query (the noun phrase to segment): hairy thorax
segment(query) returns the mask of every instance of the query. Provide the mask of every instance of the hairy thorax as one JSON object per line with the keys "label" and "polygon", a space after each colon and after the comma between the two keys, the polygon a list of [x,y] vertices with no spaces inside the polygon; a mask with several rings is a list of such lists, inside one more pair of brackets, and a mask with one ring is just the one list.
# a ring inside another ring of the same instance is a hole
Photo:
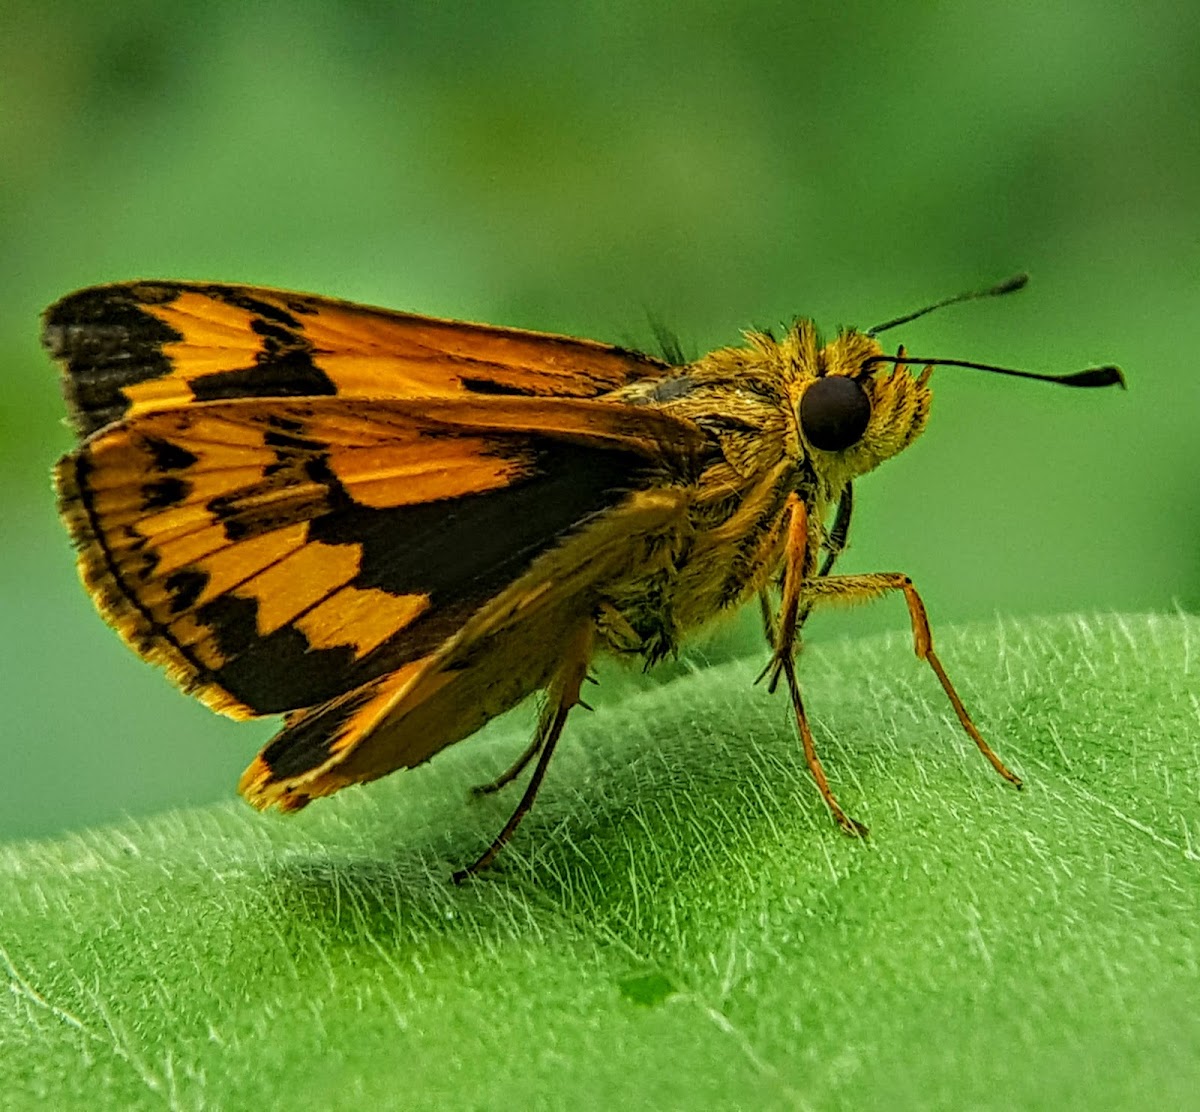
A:
{"label": "hairy thorax", "polygon": [[727,368],[701,364],[682,369],[676,376],[628,390],[633,399],[687,417],[709,433],[713,449],[694,474],[666,477],[682,497],[683,511],[676,526],[653,542],[636,574],[605,585],[598,613],[598,628],[610,651],[641,654],[649,665],[675,651],[683,638],[754,596],[771,580],[783,557],[783,516],[789,494],[800,487],[810,488],[815,498],[816,479],[804,464],[794,414],[785,395],[762,388],[753,375],[744,373],[732,384]]}
{"label": "hairy thorax", "polygon": [[[719,349],[692,364],[675,368],[662,376],[631,383],[610,395],[614,401],[656,408],[689,421],[707,433],[711,449],[702,461],[654,476],[655,488],[680,494],[680,513],[659,534],[645,539],[641,558],[629,561],[629,575],[608,576],[599,586],[598,626],[604,642],[615,652],[640,652],[650,664],[673,651],[684,636],[743,603],[770,584],[784,560],[789,498],[797,494],[809,527],[801,576],[814,577],[821,548],[828,546],[827,516],[852,481],[913,441],[924,426],[930,400],[924,376],[913,378],[905,368],[871,370],[871,359],[882,351],[874,337],[847,329],[825,345],[810,321],[799,321],[779,340],[766,333],[748,333],[744,347]],[[802,402],[817,381],[852,377],[865,405],[864,425],[848,443],[816,446],[805,437],[800,416]]]}

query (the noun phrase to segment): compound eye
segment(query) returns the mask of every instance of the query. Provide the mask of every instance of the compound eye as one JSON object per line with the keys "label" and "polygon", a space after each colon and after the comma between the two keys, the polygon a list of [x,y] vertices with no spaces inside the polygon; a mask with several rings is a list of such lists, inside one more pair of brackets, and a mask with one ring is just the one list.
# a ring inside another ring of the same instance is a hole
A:
{"label": "compound eye", "polygon": [[815,380],[805,391],[800,401],[799,418],[804,437],[816,448],[826,451],[839,451],[850,447],[860,440],[869,422],[871,410],[869,399],[863,387],[853,379],[845,376],[832,376]]}

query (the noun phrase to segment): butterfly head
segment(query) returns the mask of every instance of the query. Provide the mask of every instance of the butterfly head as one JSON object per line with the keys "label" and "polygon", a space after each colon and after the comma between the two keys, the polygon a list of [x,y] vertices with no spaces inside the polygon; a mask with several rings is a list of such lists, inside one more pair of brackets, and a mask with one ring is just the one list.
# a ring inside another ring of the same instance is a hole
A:
{"label": "butterfly head", "polygon": [[[885,357],[895,365],[882,361],[883,349],[872,336],[849,329],[816,352],[807,373],[798,378],[797,425],[809,458],[840,485],[874,468],[912,443],[925,428],[930,409],[929,366],[916,373],[904,360],[903,348],[896,357]],[[800,326],[802,348],[806,324]]]}
{"label": "butterfly head", "polygon": [[933,366],[952,366],[1072,386],[1126,386],[1121,370],[1113,366],[1096,367],[1066,375],[1043,374],[957,359],[940,358],[911,360],[924,369],[914,374],[902,347],[895,356],[886,354],[876,337],[880,333],[952,304],[1013,293],[1023,288],[1029,279],[1022,273],[989,288],[957,295],[877,325],[867,331],[845,330],[831,343],[821,347],[811,324],[802,320],[792,332],[793,361],[799,393],[797,412],[800,434],[815,466],[824,471],[832,487],[837,488],[908,446],[925,429],[931,398],[928,382]]}

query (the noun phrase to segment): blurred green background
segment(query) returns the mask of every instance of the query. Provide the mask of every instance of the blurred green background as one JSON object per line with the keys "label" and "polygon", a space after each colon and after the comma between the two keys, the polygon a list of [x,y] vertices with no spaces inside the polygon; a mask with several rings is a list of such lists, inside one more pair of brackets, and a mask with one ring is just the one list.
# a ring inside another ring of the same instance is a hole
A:
{"label": "blurred green background", "polygon": [[[119,816],[231,796],[238,773],[272,727],[226,723],[180,695],[104,628],[78,584],[48,486],[49,464],[69,443],[53,368],[36,343],[39,310],[74,287],[133,277],[218,278],[308,290],[430,313],[650,345],[648,313],[672,326],[692,353],[736,340],[740,328],[810,315],[827,327],[868,324],[1027,268],[1035,284],[1017,297],[946,311],[889,335],[915,352],[1063,371],[1110,360],[1127,368],[1130,392],[1075,392],[951,370],[938,372],[931,429],[915,448],[861,484],[849,569],[909,571],[923,590],[935,623],[1069,610],[1200,608],[1200,379],[1192,352],[1200,276],[1200,13],[1172,2],[684,5],[624,0],[574,4],[130,3],[6,0],[0,15],[0,452],[3,757],[0,835],[43,834]],[[813,639],[905,625],[902,604],[813,620]],[[754,644],[753,621],[702,650],[716,657]]]}

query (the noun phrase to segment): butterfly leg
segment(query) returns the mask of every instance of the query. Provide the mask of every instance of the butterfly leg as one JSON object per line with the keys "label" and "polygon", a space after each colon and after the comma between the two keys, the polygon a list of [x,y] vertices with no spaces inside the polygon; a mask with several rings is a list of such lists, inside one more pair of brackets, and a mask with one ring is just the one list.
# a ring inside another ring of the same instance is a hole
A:
{"label": "butterfly leg", "polygon": [[[625,652],[641,652],[645,649],[643,640],[616,607],[609,603],[601,602],[595,615],[598,635],[616,651]],[[471,789],[472,795],[478,797],[496,793],[516,779],[543,747],[547,724],[542,721],[536,731],[533,740],[510,767],[491,782],[478,785]],[[580,705],[587,706],[580,700],[576,700]]]}
{"label": "butterfly leg", "polygon": [[460,883],[488,867],[511,837],[532,806],[561,733],[571,709],[580,702],[579,696],[591,656],[594,636],[593,627],[589,622],[568,644],[563,662],[548,689],[548,698],[533,741],[515,767],[498,779],[507,783],[535,754],[541,752],[530,781],[519,803],[506,824],[487,849],[475,862],[453,874],[454,883]]}
{"label": "butterfly leg", "polygon": [[822,764],[818,756],[798,684],[793,656],[789,654],[781,658],[781,669],[786,679],[802,742],[806,762],[819,791],[835,820],[845,833],[855,837],[865,837],[868,833],[868,827],[844,813],[828,783]]}
{"label": "butterfly leg", "polygon": [[[829,575],[836,561],[845,548],[853,509],[853,494],[852,485],[848,483],[839,498],[834,522],[824,543],[826,556],[817,575],[824,577]],[[768,591],[759,591],[759,599],[764,632],[767,642],[774,647],[777,643],[776,615]],[[796,612],[791,620],[793,633],[803,626],[812,608],[811,600],[801,603],[798,599],[792,602]],[[805,540],[803,532],[807,525],[807,512],[805,508],[803,518],[789,519],[789,530],[793,519],[797,524],[796,534],[789,546],[789,552],[797,541]],[[779,672],[772,661],[759,680],[769,671],[773,673],[770,689],[773,693],[778,682]],[[792,500],[804,509],[803,504],[797,495]],[[790,558],[787,566],[793,566]]]}
{"label": "butterfly leg", "polygon": [[501,790],[518,777],[531,761],[541,750],[545,742],[545,729],[542,721],[539,721],[533,740],[510,767],[492,781],[471,787],[471,795],[478,797],[493,794]]}
{"label": "butterfly leg", "polygon": [[847,483],[839,499],[833,524],[825,543],[827,553],[818,575],[829,576],[836,561],[846,547],[853,510],[853,484]]}
{"label": "butterfly leg", "polygon": [[[764,635],[768,644],[774,647],[776,643],[776,616],[772,598],[766,589],[760,591],[758,595]],[[759,682],[773,666],[773,662],[768,664],[767,668],[755,681]]]}
{"label": "butterfly leg", "polygon": [[909,611],[914,641],[914,650],[918,658],[927,662],[935,673],[963,728],[995,770],[1005,779],[1020,789],[1022,785],[1020,778],[1005,766],[979,732],[933,648],[932,636],[925,607],[911,579],[903,573],[877,573],[873,574],[832,576],[807,581],[804,586],[805,601],[811,604],[838,603],[854,603],[879,597],[890,591],[902,591]]}
{"label": "butterfly leg", "polygon": [[765,592],[759,594],[765,631],[774,649],[772,660],[762,675],[770,675],[769,690],[774,692],[781,677],[786,679],[808,767],[821,795],[838,825],[848,834],[858,837],[867,835],[867,827],[846,814],[833,793],[818,755],[795,672],[795,644],[799,627],[808,609],[802,609],[802,585],[808,560],[808,516],[804,501],[794,494],[788,504],[785,568],[780,611],[776,619]]}

